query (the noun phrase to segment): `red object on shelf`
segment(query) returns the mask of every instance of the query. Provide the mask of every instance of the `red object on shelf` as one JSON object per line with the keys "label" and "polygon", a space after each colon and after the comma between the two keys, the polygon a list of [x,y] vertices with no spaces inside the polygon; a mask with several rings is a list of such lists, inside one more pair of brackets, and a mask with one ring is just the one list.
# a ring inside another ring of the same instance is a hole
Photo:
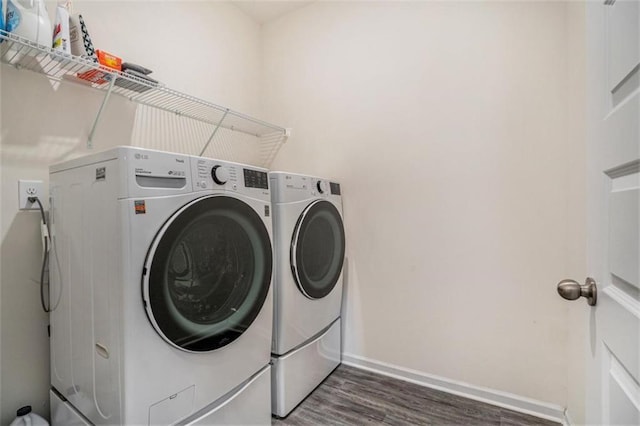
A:
{"label": "red object on shelf", "polygon": [[109,68],[119,71],[121,71],[122,67],[122,60],[121,58],[107,52],[98,49],[96,51],[98,58],[100,64]]}
{"label": "red object on shelf", "polygon": [[[121,71],[122,65],[122,59],[110,53],[100,50],[96,50],[99,63],[103,68],[110,70]],[[78,78],[85,80],[91,83],[101,85],[109,82],[108,73],[97,69],[93,69],[82,73],[77,74]]]}
{"label": "red object on shelf", "polygon": [[82,73],[78,73],[77,76],[79,78],[95,84],[104,84],[110,81],[105,78],[109,74],[101,70],[93,69]]}

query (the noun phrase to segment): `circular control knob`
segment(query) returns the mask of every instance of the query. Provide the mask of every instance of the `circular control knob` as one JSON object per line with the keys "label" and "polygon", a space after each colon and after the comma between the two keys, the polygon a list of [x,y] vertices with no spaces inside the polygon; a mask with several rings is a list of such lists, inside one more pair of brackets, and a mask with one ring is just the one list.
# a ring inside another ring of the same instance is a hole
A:
{"label": "circular control knob", "polygon": [[326,181],[318,180],[316,185],[319,193],[322,194],[326,193],[328,190],[328,186]]}
{"label": "circular control knob", "polygon": [[211,171],[211,175],[215,183],[219,185],[223,185],[227,182],[229,178],[229,174],[228,170],[224,167],[220,165],[217,165],[213,167]]}

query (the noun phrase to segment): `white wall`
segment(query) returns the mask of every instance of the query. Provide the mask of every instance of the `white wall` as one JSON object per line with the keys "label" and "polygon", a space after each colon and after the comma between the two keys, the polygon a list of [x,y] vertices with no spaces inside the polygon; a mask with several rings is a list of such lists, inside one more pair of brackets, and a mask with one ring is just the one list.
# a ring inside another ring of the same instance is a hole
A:
{"label": "white wall", "polygon": [[[569,188],[567,203],[567,228],[568,252],[566,277],[581,281],[587,276],[586,259],[586,195],[586,123],[585,119],[586,109],[586,37],[585,3],[581,2],[572,2],[567,4],[567,43],[568,73],[570,77],[568,83],[568,141],[572,155],[568,160],[566,169]],[[585,424],[585,412],[586,358],[588,342],[587,338],[589,319],[592,310],[583,299],[572,303],[566,302],[568,313],[566,324],[568,341],[567,364],[568,393],[567,398],[567,412],[570,419],[574,424]]]}
{"label": "white wall", "polygon": [[[2,65],[0,69],[2,86],[1,99],[2,120],[0,150],[0,192],[2,202],[0,208],[0,343],[2,348],[0,388],[1,398],[0,424],[7,424],[21,405],[31,404],[39,414],[48,415],[49,351],[46,329],[47,317],[40,308],[38,280],[40,264],[39,217],[36,212],[18,212],[17,207],[17,179],[41,179],[47,182],[49,164],[86,152],[85,141],[102,98],[87,89],[65,84],[56,89],[42,76]],[[224,3],[198,2],[78,2],[74,6],[84,16],[96,46],[154,70],[153,77],[176,89],[252,114],[260,116],[258,91],[261,61],[260,26],[232,5]],[[135,106],[121,99],[113,98],[96,134],[95,150],[130,142]],[[176,141],[178,149],[183,141]]]}
{"label": "white wall", "polygon": [[580,247],[566,227],[582,207],[570,205],[569,165],[576,147],[569,142],[567,9],[564,3],[529,2],[471,3],[441,2],[340,3],[318,2],[264,25],[265,118],[294,127],[294,135],[276,160],[275,168],[327,176],[342,182],[348,243],[346,353],[566,406],[567,400],[567,305],[556,293],[555,284],[570,272],[568,252]]}

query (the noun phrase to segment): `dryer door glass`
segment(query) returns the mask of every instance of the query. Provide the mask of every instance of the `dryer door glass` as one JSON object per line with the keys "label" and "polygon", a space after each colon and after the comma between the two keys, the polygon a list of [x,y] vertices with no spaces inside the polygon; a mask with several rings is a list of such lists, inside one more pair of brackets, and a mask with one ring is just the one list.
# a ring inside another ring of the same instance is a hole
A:
{"label": "dryer door glass", "polygon": [[247,204],[234,198],[222,196],[214,196],[197,200],[179,210],[158,235],[147,260],[148,276],[144,276],[146,309],[151,322],[162,337],[177,347],[190,351],[199,352],[215,350],[230,343],[239,337],[254,321],[261,309],[267,296],[271,280],[272,266],[272,249],[268,232],[260,216]]}
{"label": "dryer door glass", "polygon": [[329,294],[335,286],[341,274],[345,251],[345,235],[342,219],[337,209],[329,201],[319,200],[307,207],[300,217],[294,233],[291,250],[292,270],[295,279],[301,291],[308,297],[312,299],[319,299]]}

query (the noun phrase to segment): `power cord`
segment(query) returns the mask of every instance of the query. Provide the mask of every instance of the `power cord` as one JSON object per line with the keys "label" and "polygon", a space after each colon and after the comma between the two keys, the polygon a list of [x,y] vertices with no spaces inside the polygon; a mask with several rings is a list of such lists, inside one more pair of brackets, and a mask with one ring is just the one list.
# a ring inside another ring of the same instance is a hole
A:
{"label": "power cord", "polygon": [[[48,313],[51,312],[51,307],[46,304],[44,292],[45,283],[45,279],[49,258],[49,246],[50,234],[51,236],[49,225],[47,221],[43,206],[41,202],[38,197],[29,197],[28,200],[31,203],[37,203],[42,217],[42,222],[44,226],[44,253],[42,265],[41,269],[40,282],[40,295],[41,305],[44,311]],[[50,284],[47,282],[47,286]]]}

